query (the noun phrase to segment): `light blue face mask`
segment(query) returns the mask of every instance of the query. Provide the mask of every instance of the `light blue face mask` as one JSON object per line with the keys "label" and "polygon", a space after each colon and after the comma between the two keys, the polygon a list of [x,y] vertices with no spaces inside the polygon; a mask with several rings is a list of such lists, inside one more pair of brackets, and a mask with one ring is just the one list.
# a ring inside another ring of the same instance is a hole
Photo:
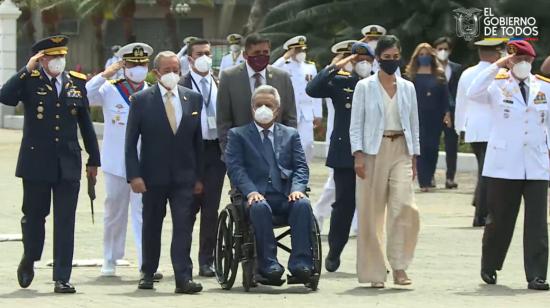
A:
{"label": "light blue face mask", "polygon": [[432,57],[429,55],[421,55],[423,56],[418,56],[417,61],[420,66],[430,66],[432,62]]}

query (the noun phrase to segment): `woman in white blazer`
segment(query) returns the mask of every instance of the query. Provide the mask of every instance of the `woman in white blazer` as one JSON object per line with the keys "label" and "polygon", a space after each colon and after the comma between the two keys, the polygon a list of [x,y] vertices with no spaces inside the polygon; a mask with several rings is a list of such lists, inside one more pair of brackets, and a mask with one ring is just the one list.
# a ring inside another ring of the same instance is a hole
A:
{"label": "woman in white blazer", "polygon": [[359,221],[357,267],[359,283],[371,283],[372,287],[383,288],[387,273],[383,248],[383,232],[385,221],[387,224],[387,257],[393,271],[394,283],[400,285],[412,284],[405,271],[412,261],[419,231],[419,216],[414,200],[414,178],[416,174],[416,156],[420,155],[418,112],[415,89],[412,83],[395,74],[401,55],[399,40],[394,35],[382,36],[375,51],[376,58],[380,64],[381,71],[359,82],[356,87],[353,99],[350,129],[350,142],[355,161],[355,170],[357,175],[356,194]]}

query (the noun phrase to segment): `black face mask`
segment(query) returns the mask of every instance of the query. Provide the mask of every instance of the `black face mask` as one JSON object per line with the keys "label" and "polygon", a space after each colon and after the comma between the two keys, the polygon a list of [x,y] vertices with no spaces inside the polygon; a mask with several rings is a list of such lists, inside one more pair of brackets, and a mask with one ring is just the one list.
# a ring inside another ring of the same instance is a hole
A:
{"label": "black face mask", "polygon": [[382,60],[382,59],[378,61],[379,63],[380,68],[386,73],[390,75],[394,74],[398,67],[399,67],[400,61],[401,60]]}

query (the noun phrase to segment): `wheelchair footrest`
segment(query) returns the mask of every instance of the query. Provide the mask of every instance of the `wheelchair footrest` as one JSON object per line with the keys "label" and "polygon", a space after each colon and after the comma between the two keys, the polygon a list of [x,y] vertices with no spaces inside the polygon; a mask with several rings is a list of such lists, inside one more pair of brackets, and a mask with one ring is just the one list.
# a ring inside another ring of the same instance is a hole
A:
{"label": "wheelchair footrest", "polygon": [[263,285],[276,286],[281,286],[286,282],[284,279],[272,280],[266,278],[260,275],[257,275],[256,278],[256,282]]}
{"label": "wheelchair footrest", "polygon": [[315,274],[305,280],[304,279],[300,279],[297,277],[289,275],[287,275],[287,280],[288,280],[287,284],[291,285],[298,284],[303,284],[307,286],[311,284],[312,283],[317,283],[319,279],[319,274]]}

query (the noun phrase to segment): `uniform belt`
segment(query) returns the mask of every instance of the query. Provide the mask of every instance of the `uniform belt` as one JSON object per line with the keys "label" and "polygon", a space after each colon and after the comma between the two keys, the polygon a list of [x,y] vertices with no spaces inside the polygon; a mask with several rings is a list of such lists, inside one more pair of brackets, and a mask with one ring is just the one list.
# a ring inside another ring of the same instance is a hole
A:
{"label": "uniform belt", "polygon": [[403,133],[399,133],[397,134],[393,134],[383,135],[384,138],[389,138],[392,142],[396,139],[401,137],[405,135]]}

